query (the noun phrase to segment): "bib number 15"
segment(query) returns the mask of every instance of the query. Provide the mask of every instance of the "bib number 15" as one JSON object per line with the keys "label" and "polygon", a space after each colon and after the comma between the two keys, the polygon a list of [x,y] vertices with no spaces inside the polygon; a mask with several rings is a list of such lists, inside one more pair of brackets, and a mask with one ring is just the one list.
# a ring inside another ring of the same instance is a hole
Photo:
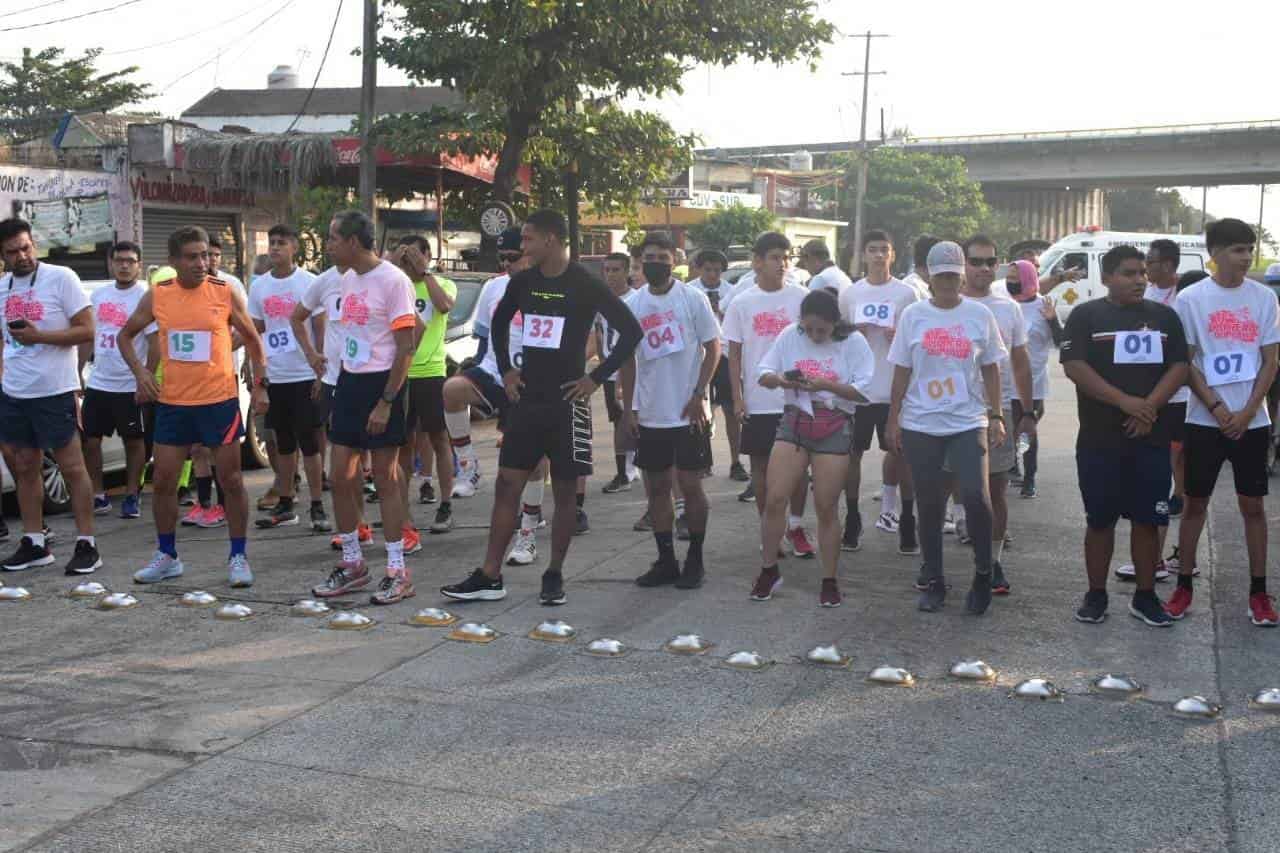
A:
{"label": "bib number 15", "polygon": [[206,362],[210,360],[211,354],[211,334],[206,331],[173,331],[168,334],[168,342],[169,358],[176,361],[191,362]]}

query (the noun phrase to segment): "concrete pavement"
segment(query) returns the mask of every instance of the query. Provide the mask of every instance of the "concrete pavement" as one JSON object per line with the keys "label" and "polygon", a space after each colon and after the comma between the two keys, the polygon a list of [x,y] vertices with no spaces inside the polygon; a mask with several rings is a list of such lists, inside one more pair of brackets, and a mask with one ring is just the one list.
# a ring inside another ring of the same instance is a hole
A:
{"label": "concrete pavement", "polygon": [[[639,590],[631,582],[655,556],[651,536],[630,531],[644,507],[641,489],[609,497],[599,493],[613,467],[607,440],[597,441],[598,474],[589,485],[590,534],[575,539],[566,572],[569,603],[553,610],[537,604],[538,580],[550,542],[541,534],[538,565],[508,571],[504,602],[446,606],[465,618],[486,621],[502,634],[489,646],[449,642],[444,631],[405,624],[416,609],[441,603],[434,590],[480,564],[492,489],[454,505],[461,529],[424,540],[425,552],[412,558],[418,597],[386,611],[359,607],[380,622],[368,633],[324,631],[319,620],[291,617],[287,607],[325,574],[333,556],[325,540],[297,528],[254,535],[249,548],[259,581],[251,591],[226,588],[224,530],[179,534],[188,573],[180,582],[136,591],[128,577],[154,547],[148,522],[102,519],[103,583],[140,594],[140,608],[106,614],[62,595],[74,582],[53,569],[4,577],[33,591],[32,602],[0,606],[0,849],[44,851],[806,850],[1272,850],[1280,821],[1273,771],[1280,719],[1246,708],[1250,692],[1279,684],[1280,633],[1248,625],[1243,535],[1229,490],[1215,500],[1193,612],[1171,630],[1148,629],[1124,613],[1128,588],[1112,581],[1112,619],[1097,627],[1070,619],[1086,584],[1080,555],[1083,515],[1074,480],[1074,398],[1058,375],[1044,428],[1039,500],[1010,499],[1015,543],[1005,561],[1014,592],[980,619],[962,612],[971,557],[948,536],[948,572],[955,588],[944,613],[919,614],[911,587],[919,559],[896,554],[896,538],[869,528],[862,552],[842,556],[843,608],[819,610],[817,563],[784,560],[785,587],[767,604],[746,600],[758,563],[755,508],[736,502],[720,443],[707,548],[708,582],[701,591]],[[234,624],[177,605],[179,593],[197,588],[250,604],[256,615]],[[1129,673],[1148,685],[1147,699],[1124,703],[1088,694],[1089,679],[1105,671]],[[1195,692],[1226,704],[1218,721],[1192,723],[1171,716],[1167,702]],[[950,662],[981,656],[1001,671],[997,687],[958,683],[945,677]],[[1045,675],[1070,693],[1062,704],[1009,699],[1014,681]],[[580,631],[576,643],[552,646],[524,636],[542,618],[563,618]],[[855,660],[848,670],[821,670],[800,660],[811,645],[834,641]],[[880,662],[909,667],[921,680],[913,690],[870,685],[863,676]],[[660,651],[666,638],[695,630],[717,644],[705,657],[683,658]],[[740,649],[754,649],[777,663],[763,672],[730,671],[720,661]],[[584,642],[602,635],[621,639],[633,650],[617,660],[584,655]],[[476,434],[486,473],[494,472],[493,433]],[[874,453],[863,470],[867,494],[880,481]],[[257,473],[249,478],[255,497],[267,484]]]}

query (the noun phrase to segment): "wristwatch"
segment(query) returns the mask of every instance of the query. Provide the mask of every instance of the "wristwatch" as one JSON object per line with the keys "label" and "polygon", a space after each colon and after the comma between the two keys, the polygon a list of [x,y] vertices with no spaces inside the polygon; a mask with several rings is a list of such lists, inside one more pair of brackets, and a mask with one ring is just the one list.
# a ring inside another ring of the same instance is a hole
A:
{"label": "wristwatch", "polygon": [[1004,419],[1002,412],[989,411],[987,414],[989,420],[997,420],[1003,423]]}
{"label": "wristwatch", "polygon": [[381,401],[389,405],[393,404],[399,392],[390,392],[384,391],[381,396]]}
{"label": "wristwatch", "polygon": [[254,383],[255,387],[263,389],[267,389],[270,383],[268,377],[257,377]]}

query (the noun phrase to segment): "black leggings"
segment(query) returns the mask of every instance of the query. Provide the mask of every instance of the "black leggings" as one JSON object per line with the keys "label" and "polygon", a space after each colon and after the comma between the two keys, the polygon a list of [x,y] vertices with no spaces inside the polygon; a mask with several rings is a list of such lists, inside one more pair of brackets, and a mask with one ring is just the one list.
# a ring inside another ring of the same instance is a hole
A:
{"label": "black leggings", "polygon": [[[1028,450],[1023,454],[1022,467],[1024,479],[1033,481],[1038,470],[1038,430],[1036,435],[1031,437]],[[1023,414],[1020,399],[1011,400],[1013,423],[1009,425],[1009,429],[1016,429],[1022,418]],[[1033,403],[1033,414],[1037,422],[1042,419],[1045,411],[1043,399],[1035,399]]]}
{"label": "black leggings", "polygon": [[[992,566],[992,514],[988,478],[987,449],[987,430],[983,428],[950,435],[938,436],[903,429],[901,433],[903,450],[912,472],[915,490],[919,536],[923,557],[922,574],[928,578],[943,577],[942,546],[945,503],[950,490],[949,480],[953,477],[959,488],[974,549],[976,571],[990,574]],[[949,478],[943,471],[944,463],[951,473]]]}

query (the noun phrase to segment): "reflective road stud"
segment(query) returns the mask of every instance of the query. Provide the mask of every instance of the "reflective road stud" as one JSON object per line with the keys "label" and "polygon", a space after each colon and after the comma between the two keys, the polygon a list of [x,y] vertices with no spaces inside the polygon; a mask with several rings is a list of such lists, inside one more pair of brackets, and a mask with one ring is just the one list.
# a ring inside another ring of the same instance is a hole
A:
{"label": "reflective road stud", "polygon": [[198,590],[186,593],[180,597],[179,602],[181,605],[189,607],[209,607],[218,602],[217,597],[206,591]]}
{"label": "reflective road stud", "polygon": [[351,611],[345,611],[334,614],[325,624],[327,628],[335,630],[361,631],[370,629],[376,624],[374,620],[362,613]]}
{"label": "reflective road stud", "polygon": [[30,592],[24,587],[18,587],[0,586],[0,601],[9,602],[22,602],[30,600],[31,596]]}
{"label": "reflective road stud", "polygon": [[810,650],[806,655],[806,660],[812,663],[824,666],[839,667],[846,667],[850,665],[852,658],[842,654],[835,645],[819,645]]}
{"label": "reflective road stud", "polygon": [[617,640],[609,638],[599,638],[589,643],[585,649],[586,653],[597,656],[612,657],[620,656],[626,653],[630,649],[621,642]]}
{"label": "reflective road stud", "polygon": [[664,650],[674,654],[689,655],[700,655],[709,651],[713,644],[709,642],[699,635],[690,633],[677,635],[669,640],[663,646]]}
{"label": "reflective road stud", "polygon": [[1280,688],[1268,688],[1259,691],[1252,696],[1248,705],[1254,709],[1269,712],[1280,712]]}
{"label": "reflective road stud", "polygon": [[949,674],[953,677],[958,679],[991,683],[995,682],[998,676],[997,670],[983,660],[959,660],[950,667]]}
{"label": "reflective road stud", "polygon": [[104,596],[98,600],[97,608],[101,610],[116,610],[134,607],[139,605],[139,600],[134,596],[128,593],[116,592]]}
{"label": "reflective road stud", "polygon": [[108,593],[109,591],[102,583],[95,581],[84,581],[72,587],[67,593],[68,597],[78,599],[92,599]]}
{"label": "reflective road stud", "polygon": [[1134,679],[1127,676],[1119,675],[1105,674],[1096,678],[1090,683],[1094,692],[1121,698],[1132,698],[1141,694],[1144,689],[1143,685]]}
{"label": "reflective road stud", "polygon": [[1065,698],[1065,694],[1051,682],[1043,678],[1036,677],[1019,682],[1015,687],[1011,696],[1027,699],[1062,702]]}
{"label": "reflective road stud", "polygon": [[473,622],[466,622],[458,625],[447,635],[445,639],[462,642],[486,644],[491,642],[499,636],[496,631],[486,624]]}
{"label": "reflective road stud", "polygon": [[561,620],[543,621],[529,632],[528,637],[539,641],[561,643],[571,642],[577,635],[577,631],[569,624]]}
{"label": "reflective road stud", "polygon": [[243,621],[249,619],[253,614],[252,609],[241,603],[227,603],[218,608],[214,613],[215,618],[225,621]]}
{"label": "reflective road stud", "polygon": [[427,608],[418,611],[408,619],[410,624],[423,627],[448,627],[458,622],[458,617],[448,611],[438,608]]}
{"label": "reflective road stud", "polygon": [[881,665],[875,668],[867,675],[866,680],[870,682],[890,686],[914,687],[916,683],[915,676],[910,672],[902,668],[885,665]]}
{"label": "reflective road stud", "polygon": [[323,602],[312,599],[304,599],[293,604],[290,609],[290,615],[296,617],[313,617],[325,615],[331,612],[329,605]]}
{"label": "reflective road stud", "polygon": [[731,668],[752,671],[759,671],[767,668],[774,663],[762,657],[759,653],[752,651],[739,651],[731,654],[724,660],[724,664]]}
{"label": "reflective road stud", "polygon": [[1212,703],[1204,697],[1199,695],[1193,695],[1177,700],[1172,706],[1173,714],[1190,719],[1213,719],[1220,715],[1222,709],[1220,705]]}

